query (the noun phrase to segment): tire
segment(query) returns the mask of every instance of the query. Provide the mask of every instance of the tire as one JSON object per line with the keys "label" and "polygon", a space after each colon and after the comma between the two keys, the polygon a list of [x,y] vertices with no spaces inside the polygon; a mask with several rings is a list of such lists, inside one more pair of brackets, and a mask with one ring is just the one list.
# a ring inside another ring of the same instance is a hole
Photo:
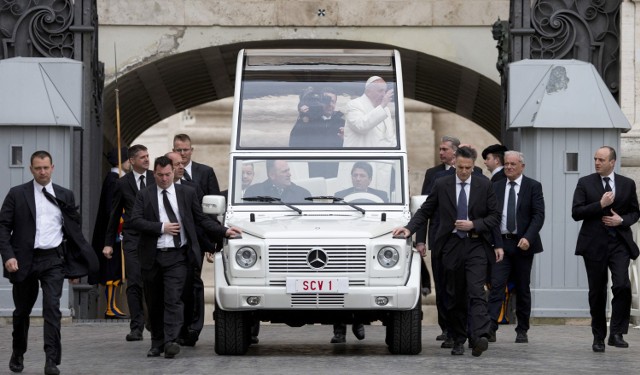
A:
{"label": "tire", "polygon": [[420,298],[413,309],[406,311],[397,311],[392,313],[391,320],[387,326],[387,336],[385,340],[387,343],[389,351],[393,354],[406,355],[415,355],[421,353],[421,323],[422,317],[421,302]]}
{"label": "tire", "polygon": [[251,324],[249,312],[228,311],[222,310],[217,305],[214,312],[215,328],[215,352],[219,355],[244,355],[248,349],[251,341]]}

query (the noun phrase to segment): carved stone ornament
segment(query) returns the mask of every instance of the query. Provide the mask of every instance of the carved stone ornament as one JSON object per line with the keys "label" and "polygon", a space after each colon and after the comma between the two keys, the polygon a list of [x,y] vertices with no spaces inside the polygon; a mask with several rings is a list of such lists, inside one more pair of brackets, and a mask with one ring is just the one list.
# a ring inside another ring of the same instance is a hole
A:
{"label": "carved stone ornament", "polygon": [[10,58],[18,56],[27,57],[64,57],[73,58],[74,50],[74,33],[68,29],[73,24],[74,12],[73,0],[0,0],[0,59]]}

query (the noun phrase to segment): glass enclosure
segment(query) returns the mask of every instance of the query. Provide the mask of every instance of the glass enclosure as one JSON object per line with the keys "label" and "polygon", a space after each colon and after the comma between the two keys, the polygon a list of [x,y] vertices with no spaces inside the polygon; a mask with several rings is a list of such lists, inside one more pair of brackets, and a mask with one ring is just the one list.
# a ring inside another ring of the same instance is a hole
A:
{"label": "glass enclosure", "polygon": [[398,149],[397,87],[392,55],[382,57],[360,57],[360,61],[346,58],[342,61],[334,56],[331,64],[320,61],[276,61],[265,58],[262,62],[258,57],[248,58],[242,82],[238,124],[237,145],[238,149],[362,149]]}
{"label": "glass enclosure", "polygon": [[[233,165],[234,191],[230,192],[230,198],[234,204],[271,204],[275,201],[299,204],[333,204],[331,197],[336,197],[335,201],[344,201],[361,205],[403,204],[402,161],[401,157],[372,159],[344,158],[305,158],[267,159],[235,158]],[[309,200],[310,197],[326,197],[323,199]]]}

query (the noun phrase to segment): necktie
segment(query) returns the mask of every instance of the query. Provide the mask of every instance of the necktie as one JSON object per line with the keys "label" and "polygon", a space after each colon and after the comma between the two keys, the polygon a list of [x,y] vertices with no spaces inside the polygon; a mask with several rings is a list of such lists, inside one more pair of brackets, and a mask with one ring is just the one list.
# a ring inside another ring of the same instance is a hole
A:
{"label": "necktie", "polygon": [[146,176],[142,175],[139,177],[140,185],[139,191],[140,190],[141,190],[145,188],[146,186],[144,181],[145,177]]}
{"label": "necktie", "polygon": [[55,197],[50,193],[46,190],[46,187],[43,187],[42,191],[48,201],[49,201],[56,206],[59,206],[57,202]]}
{"label": "necktie", "polygon": [[[163,202],[167,215],[172,223],[178,223],[178,220],[174,211],[173,210],[167,195],[167,191],[163,190],[162,192],[163,196]],[[174,245],[176,248],[180,248],[181,241],[179,232],[178,234],[173,236]]]}
{"label": "necktie", "polygon": [[605,182],[605,192],[609,192],[613,190],[612,189],[609,183],[610,182],[610,178],[608,177],[604,177],[603,179]]}
{"label": "necktie", "polygon": [[515,189],[516,181],[509,181],[510,186],[507,205],[506,226],[508,233],[514,233],[516,230],[516,196]]}
{"label": "necktie", "polygon": [[192,179],[190,175],[186,169],[184,171],[184,176],[183,176],[185,180],[190,181],[192,181]]}
{"label": "necktie", "polygon": [[[467,197],[465,189],[466,182],[461,182],[460,185],[461,187],[458,199],[457,210],[457,220],[467,220]],[[457,235],[461,238],[467,237],[467,232],[465,231],[457,230]]]}

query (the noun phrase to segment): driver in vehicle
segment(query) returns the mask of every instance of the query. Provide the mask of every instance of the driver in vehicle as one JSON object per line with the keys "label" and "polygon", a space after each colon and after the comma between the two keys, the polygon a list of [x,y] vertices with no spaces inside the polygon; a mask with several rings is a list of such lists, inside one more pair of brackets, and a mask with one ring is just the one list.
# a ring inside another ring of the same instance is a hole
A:
{"label": "driver in vehicle", "polygon": [[247,198],[251,197],[266,196],[281,199],[282,202],[289,203],[304,203],[306,197],[310,197],[311,193],[306,189],[291,182],[291,173],[287,160],[266,160],[266,165],[268,178],[263,182],[249,186],[243,196]]}
{"label": "driver in vehicle", "polygon": [[[387,193],[381,190],[374,189],[369,187],[372,180],[373,170],[371,165],[366,162],[359,161],[354,164],[351,171],[351,175],[353,187],[336,192],[335,197],[344,198],[357,193],[365,193],[372,194],[381,199],[383,203],[388,203],[389,201]],[[372,200],[360,195],[359,197],[354,199],[358,201],[370,201]],[[347,201],[351,201],[348,197]]]}

